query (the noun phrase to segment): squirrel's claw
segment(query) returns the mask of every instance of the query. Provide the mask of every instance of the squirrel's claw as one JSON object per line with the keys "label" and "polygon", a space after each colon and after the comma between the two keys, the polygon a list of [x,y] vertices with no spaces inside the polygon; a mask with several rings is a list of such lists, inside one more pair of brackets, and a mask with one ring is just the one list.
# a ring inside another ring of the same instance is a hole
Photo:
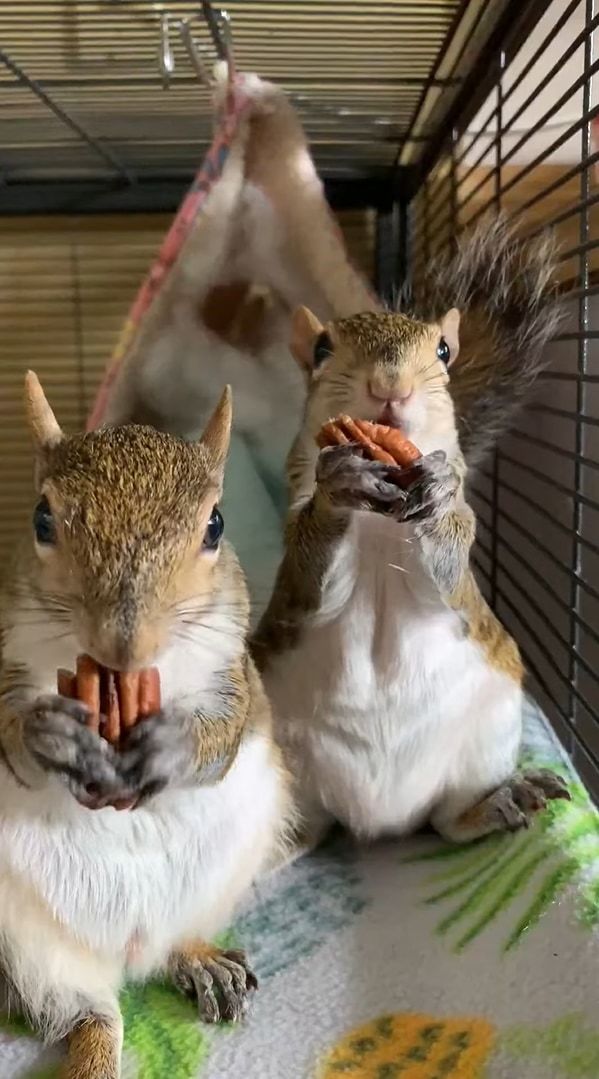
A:
{"label": "squirrel's claw", "polygon": [[343,445],[322,449],[318,459],[316,469],[316,485],[330,504],[340,509],[369,509],[389,513],[391,506],[405,501],[405,493],[398,484],[405,472],[401,467],[368,460],[356,445]]}
{"label": "squirrel's claw", "polygon": [[119,756],[118,765],[122,786],[136,796],[138,803],[144,801],[161,791],[175,779],[179,784],[192,775],[198,751],[193,738],[192,724],[186,721],[185,717],[161,711],[157,714],[141,720],[131,731]]}
{"label": "squirrel's claw", "polygon": [[203,944],[172,956],[170,968],[174,983],[185,995],[194,997],[197,1001],[200,1017],[206,1022],[214,1023],[222,1020],[235,1022],[241,1019],[247,1010],[249,993],[257,988],[258,982],[248,963],[244,953],[237,950],[221,950]]}
{"label": "squirrel's claw", "polygon": [[399,522],[415,522],[441,516],[453,507],[460,485],[460,479],[452,462],[447,460],[445,453],[441,451],[435,451],[416,462],[409,468],[413,478],[406,488],[404,501],[397,508],[396,517]]}
{"label": "squirrel's claw", "polygon": [[399,522],[415,522],[444,514],[453,504],[461,482],[453,464],[443,451],[434,451],[406,467],[395,466],[369,460],[360,451],[359,447],[350,444],[323,449],[319,456],[316,469],[317,488],[336,508],[369,510],[394,517]]}
{"label": "squirrel's claw", "polygon": [[88,710],[79,702],[56,695],[39,696],[24,718],[24,742],[31,756],[43,771],[57,775],[80,803],[91,808],[96,808],[108,803],[122,789],[117,770],[116,755],[112,747],[95,732],[87,728]]}

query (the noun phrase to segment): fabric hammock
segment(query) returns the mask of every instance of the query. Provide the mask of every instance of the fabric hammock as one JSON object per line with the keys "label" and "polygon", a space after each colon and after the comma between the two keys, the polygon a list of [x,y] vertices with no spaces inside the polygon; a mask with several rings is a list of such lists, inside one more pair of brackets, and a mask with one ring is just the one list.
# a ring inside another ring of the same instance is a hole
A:
{"label": "fabric hammock", "polygon": [[92,410],[88,426],[137,420],[191,439],[200,433],[226,382],[233,384],[234,429],[223,503],[227,531],[248,574],[255,618],[264,605],[280,555],[281,518],[285,508],[284,460],[303,408],[303,380],[288,350],[290,315],[297,304],[306,303],[324,320],[378,307],[378,301],[349,262],[341,233],[328,207],[297,116],[281,90],[251,74],[228,77],[225,63],[216,68],[214,99],[216,130],[213,142],[137,296]]}

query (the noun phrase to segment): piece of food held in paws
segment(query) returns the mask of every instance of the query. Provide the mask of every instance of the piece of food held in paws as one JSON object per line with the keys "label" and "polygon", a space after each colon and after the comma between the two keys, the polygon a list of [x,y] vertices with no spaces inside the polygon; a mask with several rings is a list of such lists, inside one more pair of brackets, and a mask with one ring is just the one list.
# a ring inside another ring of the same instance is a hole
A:
{"label": "piece of food held in paws", "polygon": [[88,654],[77,657],[77,668],[76,673],[60,668],[57,673],[57,688],[60,695],[74,700],[78,700],[87,707],[89,714],[88,727],[98,733],[112,745],[118,747],[126,733],[140,720],[156,714],[160,711],[160,676],[157,668],[149,668],[136,672],[113,671],[98,664]]}
{"label": "piece of food held in paws", "polygon": [[345,414],[333,420],[329,420],[321,429],[317,438],[317,444],[321,449],[330,446],[355,444],[364,451],[369,459],[383,463],[407,468],[416,462],[421,458],[421,452],[403,434],[400,430],[386,425],[358,419],[353,419]]}

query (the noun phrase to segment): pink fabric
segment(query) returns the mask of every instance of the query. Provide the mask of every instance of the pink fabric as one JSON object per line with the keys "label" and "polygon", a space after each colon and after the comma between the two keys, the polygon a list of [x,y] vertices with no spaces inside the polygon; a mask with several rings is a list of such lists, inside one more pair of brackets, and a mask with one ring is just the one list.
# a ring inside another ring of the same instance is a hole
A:
{"label": "pink fabric", "polygon": [[95,402],[87,422],[86,430],[91,430],[101,424],[112,385],[131,344],[136,331],[178,257],[184,242],[213,186],[220,178],[241,119],[251,102],[243,87],[243,80],[239,77],[234,77],[229,86],[223,115],[212,143],[164,239],[156,258],[140,288],[133,303],[97,394]]}

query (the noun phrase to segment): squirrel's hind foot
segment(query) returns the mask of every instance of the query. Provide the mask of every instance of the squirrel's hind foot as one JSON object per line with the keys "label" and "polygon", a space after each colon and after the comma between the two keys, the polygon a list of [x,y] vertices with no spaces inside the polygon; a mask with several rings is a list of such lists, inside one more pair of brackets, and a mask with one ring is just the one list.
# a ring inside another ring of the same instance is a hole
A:
{"label": "squirrel's hind foot", "polygon": [[515,831],[528,827],[534,815],[545,808],[548,800],[561,799],[569,800],[570,796],[566,783],[560,776],[546,769],[515,774],[489,796],[451,821],[432,818],[435,826],[444,837],[456,842],[468,842],[494,832]]}
{"label": "squirrel's hind foot", "polygon": [[189,946],[171,956],[169,968],[175,986],[185,995],[197,1001],[200,1017],[204,1022],[213,1023],[224,1021],[236,1022],[242,1018],[247,1011],[250,993],[258,987],[258,982],[243,952],[239,950],[224,950],[202,943]]}

